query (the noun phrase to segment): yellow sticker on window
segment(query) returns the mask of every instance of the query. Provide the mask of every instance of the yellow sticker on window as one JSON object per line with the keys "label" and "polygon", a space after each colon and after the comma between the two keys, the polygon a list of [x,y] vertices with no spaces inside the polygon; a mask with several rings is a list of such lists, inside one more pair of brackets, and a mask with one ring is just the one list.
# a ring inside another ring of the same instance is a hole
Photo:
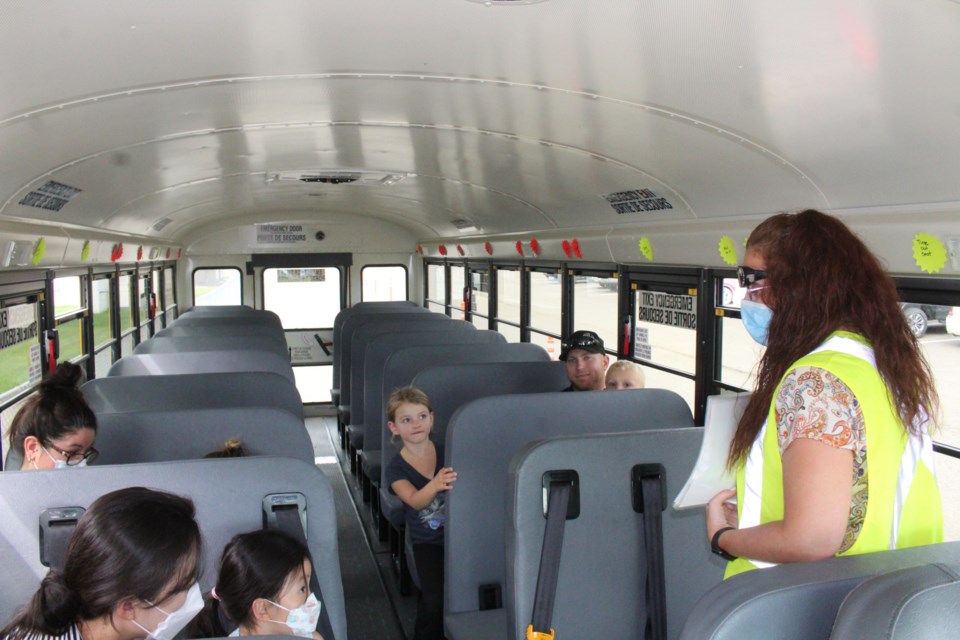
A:
{"label": "yellow sticker on window", "polygon": [[639,240],[638,245],[641,255],[649,261],[653,261],[654,257],[653,252],[652,245],[648,237],[643,237]]}
{"label": "yellow sticker on window", "polygon": [[932,274],[941,271],[947,262],[947,253],[943,244],[935,237],[929,234],[924,233],[920,233],[914,236],[913,243],[913,253],[914,259],[918,267],[924,271]]}
{"label": "yellow sticker on window", "polygon": [[736,266],[738,261],[736,248],[732,239],[728,236],[723,236],[719,242],[718,248],[721,259],[728,265],[732,266]]}

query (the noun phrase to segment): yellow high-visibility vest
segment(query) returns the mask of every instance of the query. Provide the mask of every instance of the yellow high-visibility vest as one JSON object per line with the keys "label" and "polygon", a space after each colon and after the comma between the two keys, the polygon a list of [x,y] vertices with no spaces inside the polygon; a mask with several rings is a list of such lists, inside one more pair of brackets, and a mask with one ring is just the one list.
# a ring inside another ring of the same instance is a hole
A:
{"label": "yellow high-visibility vest", "polygon": [[[876,366],[873,350],[868,341],[853,332],[836,331],[816,350],[792,364],[787,373],[799,367],[816,367],[829,371],[848,386],[861,406],[866,430],[868,502],[864,522],[854,544],[840,555],[851,555],[942,542],[944,537],[941,498],[934,474],[932,441],[926,419],[911,433],[905,429]],[[746,458],[737,468],[737,486],[739,526],[745,528],[783,519],[784,507],[782,462],[779,450],[774,403],[772,401],[767,420]],[[773,564],[739,557],[727,565],[725,578],[745,571]],[[850,484],[837,489],[850,491]]]}

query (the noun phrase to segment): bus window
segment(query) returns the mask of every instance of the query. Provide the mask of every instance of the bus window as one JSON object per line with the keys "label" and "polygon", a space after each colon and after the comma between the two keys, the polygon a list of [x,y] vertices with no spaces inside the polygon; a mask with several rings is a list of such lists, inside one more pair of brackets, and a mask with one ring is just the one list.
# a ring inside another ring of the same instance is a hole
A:
{"label": "bus window", "polygon": [[446,313],[446,287],[445,266],[441,264],[427,264],[427,280],[426,284],[427,308],[433,311],[441,313]]}
{"label": "bus window", "polygon": [[113,361],[112,347],[114,339],[111,317],[110,290],[111,278],[98,278],[92,282],[93,295],[91,302],[93,321],[95,365],[98,376],[105,376]]}
{"label": "bus window", "polygon": [[[932,433],[933,439],[937,442],[954,447],[960,447],[960,399],[953,391],[960,380],[960,365],[956,356],[960,348],[960,328],[950,313],[956,312],[960,319],[960,308],[937,305],[915,303],[907,301],[901,304],[905,318],[918,340],[923,355],[931,369],[940,399],[940,408],[938,426]],[[936,459],[938,481],[944,498],[944,519],[947,540],[960,540],[960,509],[954,506],[948,496],[957,495],[960,490],[960,461],[939,454]]]}
{"label": "bus window", "polygon": [[469,278],[468,282],[469,290],[469,297],[471,308],[471,321],[478,329],[485,330],[489,328],[490,308],[489,281],[489,271],[485,269],[481,270],[468,270]]}
{"label": "bus window", "polygon": [[550,333],[559,336],[561,332],[562,287],[560,274],[556,272],[549,272],[533,271],[529,273],[530,279],[530,323],[531,329],[538,330],[542,333]]}
{"label": "bus window", "polygon": [[464,267],[461,265],[450,265],[450,311],[448,315],[455,319],[461,320],[465,320],[464,287]]}
{"label": "bus window", "polygon": [[763,355],[765,347],[756,342],[747,332],[739,318],[731,317],[722,317],[720,331],[722,347],[720,381],[726,384],[748,390],[752,390],[755,383],[758,365]]}
{"label": "bus window", "polygon": [[[124,339],[121,341],[124,345],[122,353],[126,354],[132,352],[133,344],[133,340],[131,331],[134,327],[133,316],[133,308],[131,303],[132,297],[132,277],[128,274],[121,274],[118,280],[119,309],[120,323],[120,332]],[[127,343],[129,343],[129,349],[127,349]]]}
{"label": "bus window", "polygon": [[57,277],[53,283],[53,296],[59,341],[59,361],[75,360],[84,354],[82,317],[75,315],[85,309],[82,298],[81,287],[81,280],[79,276]]}
{"label": "bus window", "polygon": [[615,352],[617,351],[618,319],[618,281],[617,277],[574,276],[574,320],[573,324],[574,330],[590,330],[596,332],[603,340],[606,348]]}
{"label": "bus window", "polygon": [[521,286],[519,270],[501,269],[495,269],[497,281],[497,305],[496,314],[498,331],[505,336],[508,342],[521,342],[520,325],[520,290]]}
{"label": "bus window", "polygon": [[70,276],[68,277],[57,277],[54,281],[54,292],[55,316],[60,317],[81,310],[85,307],[82,302],[80,276]]}
{"label": "bus window", "polygon": [[263,270],[263,289],[264,307],[278,314],[285,330],[333,327],[335,317],[341,309],[341,275],[338,268],[268,268]]}
{"label": "bus window", "polygon": [[685,292],[648,289],[636,290],[634,315],[635,319],[634,358],[642,363],[652,363],[663,368],[646,367],[646,387],[671,389],[681,395],[694,408],[695,386],[693,375],[696,370],[696,328],[697,324],[696,297]]}
{"label": "bus window", "polygon": [[408,299],[407,278],[407,269],[400,265],[380,266],[364,266],[361,271],[361,298],[363,302],[382,301],[404,301]]}
{"label": "bus window", "polygon": [[197,268],[193,274],[193,294],[195,306],[203,306],[242,305],[242,275],[239,268]]}
{"label": "bus window", "polygon": [[[39,322],[38,305],[34,303],[5,305],[0,310],[5,327],[4,340],[0,344],[0,403],[10,399],[26,389],[31,382],[30,375],[31,357],[39,357],[35,348],[32,356],[31,349],[34,345],[39,346]],[[35,382],[39,382],[39,369],[34,372]],[[4,420],[3,425],[8,426],[8,422]],[[40,363],[34,363],[35,367]]]}

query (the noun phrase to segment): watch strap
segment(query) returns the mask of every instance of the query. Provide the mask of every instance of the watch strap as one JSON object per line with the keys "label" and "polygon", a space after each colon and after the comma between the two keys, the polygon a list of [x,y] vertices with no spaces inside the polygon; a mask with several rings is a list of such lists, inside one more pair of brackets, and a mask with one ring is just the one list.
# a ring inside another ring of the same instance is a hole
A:
{"label": "watch strap", "polygon": [[728,531],[737,529],[735,528],[737,527],[727,526],[716,531],[713,536],[711,542],[711,551],[715,554],[723,558],[728,561],[732,561],[737,559],[737,557],[727,552],[719,546],[719,539],[722,534]]}

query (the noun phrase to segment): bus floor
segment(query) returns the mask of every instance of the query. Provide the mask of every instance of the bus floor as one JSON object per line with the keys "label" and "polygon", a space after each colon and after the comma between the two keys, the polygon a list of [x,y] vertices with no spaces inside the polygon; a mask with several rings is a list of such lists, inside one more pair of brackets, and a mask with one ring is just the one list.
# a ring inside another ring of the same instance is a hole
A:
{"label": "bus floor", "polygon": [[400,596],[387,544],[379,541],[373,525],[369,504],[363,502],[358,484],[349,470],[349,464],[338,443],[336,417],[310,417],[305,420],[312,441],[317,464],[331,483],[337,512],[340,569],[343,583],[348,635],[352,639],[375,638],[383,640],[404,640],[412,636],[416,605],[416,595]]}

